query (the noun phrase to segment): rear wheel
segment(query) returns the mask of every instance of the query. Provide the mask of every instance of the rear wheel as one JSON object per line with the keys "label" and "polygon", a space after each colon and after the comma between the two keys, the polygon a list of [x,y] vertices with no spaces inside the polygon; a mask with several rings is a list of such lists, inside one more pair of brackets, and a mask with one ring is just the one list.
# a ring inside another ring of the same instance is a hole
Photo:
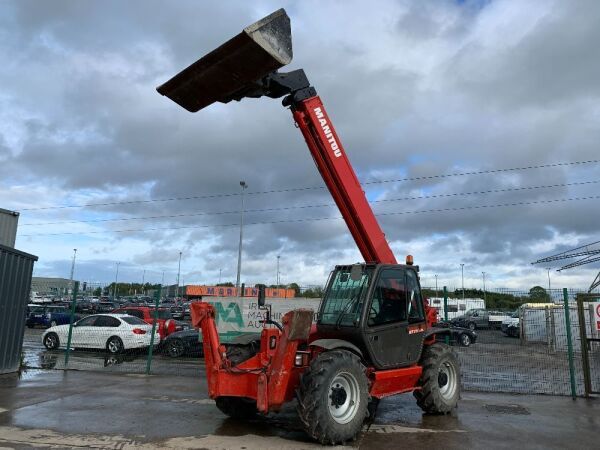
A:
{"label": "rear wheel", "polygon": [[238,419],[246,419],[251,418],[257,414],[256,402],[250,399],[239,397],[234,397],[222,396],[216,398],[216,405],[219,410],[230,417]]}
{"label": "rear wheel", "polygon": [[299,388],[297,392],[298,404],[298,412],[307,434],[321,443],[333,445],[355,439],[362,427],[365,419],[368,415],[368,405],[369,399],[367,378],[365,374],[365,368],[358,357],[350,352],[342,350],[336,350],[323,353],[313,360],[302,376]]}
{"label": "rear wheel", "polygon": [[464,333],[460,335],[460,343],[462,346],[467,347],[471,345],[471,338],[468,334]]}
{"label": "rear wheel", "polygon": [[113,354],[117,354],[122,352],[124,348],[122,340],[118,337],[114,336],[107,341],[106,348],[109,353]]}
{"label": "rear wheel", "polygon": [[49,350],[59,349],[60,342],[57,334],[55,333],[48,333],[44,338],[43,343],[45,347]]}
{"label": "rear wheel", "polygon": [[420,408],[427,413],[436,414],[446,414],[451,412],[455,408],[460,397],[460,370],[458,361],[455,355],[449,346],[441,343],[436,343],[424,348],[422,357],[420,363],[423,369],[420,382],[421,390],[414,391],[414,395]]}
{"label": "rear wheel", "polygon": [[185,351],[185,347],[183,343],[180,339],[169,339],[166,345],[167,347],[167,352],[169,356],[174,358],[179,357],[183,355]]}

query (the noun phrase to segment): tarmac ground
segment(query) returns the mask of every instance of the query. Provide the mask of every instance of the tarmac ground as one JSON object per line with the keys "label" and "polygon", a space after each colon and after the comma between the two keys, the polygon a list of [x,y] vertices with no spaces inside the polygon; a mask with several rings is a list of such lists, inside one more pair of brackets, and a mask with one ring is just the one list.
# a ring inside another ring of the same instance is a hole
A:
{"label": "tarmac ground", "polygon": [[[224,416],[207,396],[205,375],[199,370],[197,376],[146,375],[69,370],[34,370],[25,373],[0,376],[0,448],[60,448],[145,449],[176,448],[250,450],[255,449],[302,449],[320,447],[304,435],[292,403],[280,413],[246,422],[233,420]],[[364,428],[360,437],[347,447],[366,449],[411,448],[480,449],[598,449],[598,431],[600,427],[600,400],[559,396],[492,394],[464,392],[456,412],[448,416],[424,416],[409,393],[381,401],[374,423]]]}

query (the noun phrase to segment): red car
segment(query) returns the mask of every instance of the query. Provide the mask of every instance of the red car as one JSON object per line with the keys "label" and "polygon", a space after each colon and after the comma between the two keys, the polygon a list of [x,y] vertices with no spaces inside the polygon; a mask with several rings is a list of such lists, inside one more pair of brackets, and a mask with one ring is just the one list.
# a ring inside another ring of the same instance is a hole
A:
{"label": "red car", "polygon": [[[170,309],[166,308],[157,308],[157,328],[162,341],[169,335],[181,329],[172,318]],[[118,308],[112,311],[112,313],[126,314],[134,316],[144,320],[147,324],[152,324],[154,319],[154,314],[155,308],[147,306],[126,306],[124,307]]]}

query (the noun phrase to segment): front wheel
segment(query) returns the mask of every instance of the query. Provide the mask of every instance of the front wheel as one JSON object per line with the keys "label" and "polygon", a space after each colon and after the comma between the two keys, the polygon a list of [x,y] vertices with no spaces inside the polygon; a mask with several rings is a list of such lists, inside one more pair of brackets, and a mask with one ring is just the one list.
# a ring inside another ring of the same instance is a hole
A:
{"label": "front wheel", "polygon": [[185,350],[185,349],[184,345],[182,341],[178,339],[172,339],[167,342],[167,352],[169,356],[175,358],[180,357],[184,354]]}
{"label": "front wheel", "polygon": [[472,331],[476,330],[476,324],[474,322],[470,322],[468,325],[468,328]]}
{"label": "front wheel", "polygon": [[449,346],[441,343],[436,343],[424,348],[420,363],[423,369],[420,381],[420,390],[414,391],[414,395],[420,408],[427,413],[434,414],[446,414],[451,412],[457,405],[460,395],[460,369],[458,361],[454,353]]}
{"label": "front wheel", "polygon": [[302,376],[297,394],[298,402],[298,412],[307,434],[321,443],[334,445],[355,439],[361,430],[364,421],[368,414],[368,407],[369,399],[367,378],[365,372],[365,368],[358,357],[352,353],[344,350],[335,350],[323,353],[313,360]]}

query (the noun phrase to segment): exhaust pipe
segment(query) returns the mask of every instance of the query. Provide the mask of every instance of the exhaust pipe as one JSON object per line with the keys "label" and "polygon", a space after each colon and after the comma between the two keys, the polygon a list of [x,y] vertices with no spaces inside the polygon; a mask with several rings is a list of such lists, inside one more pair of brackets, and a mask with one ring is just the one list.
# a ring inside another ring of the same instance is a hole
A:
{"label": "exhaust pipe", "polygon": [[227,103],[233,100],[240,100],[245,97],[259,97],[264,94],[261,79],[291,62],[292,58],[292,45],[290,20],[284,9],[280,9],[247,27],[239,34],[204,56],[194,63],[157,88],[159,93],[169,98],[190,112],[196,112],[216,102]]}

